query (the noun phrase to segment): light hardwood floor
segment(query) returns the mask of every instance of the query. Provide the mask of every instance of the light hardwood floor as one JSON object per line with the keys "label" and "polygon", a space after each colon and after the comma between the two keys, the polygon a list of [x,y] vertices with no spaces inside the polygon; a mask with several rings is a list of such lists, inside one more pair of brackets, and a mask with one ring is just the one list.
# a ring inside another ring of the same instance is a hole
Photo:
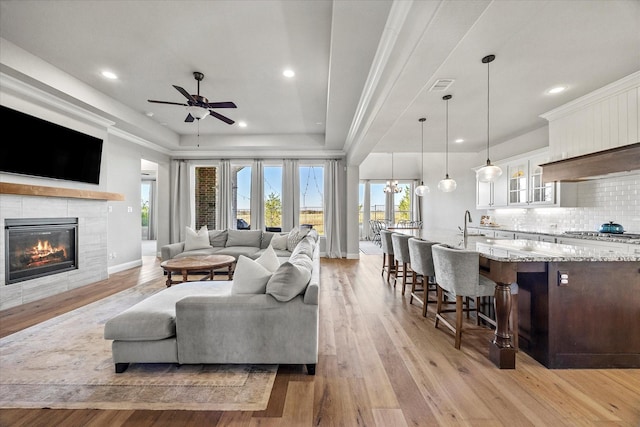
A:
{"label": "light hardwood floor", "polygon": [[[421,307],[409,304],[409,292],[403,297],[399,286],[395,289],[381,277],[382,255],[362,255],[360,260],[321,260],[320,322],[319,362],[315,376],[308,376],[301,366],[280,366],[267,410],[255,412],[54,410],[50,409],[0,409],[0,426],[268,426],[428,426],[451,425],[480,426],[640,426],[640,370],[548,370],[523,352],[518,353],[516,370],[498,370],[488,359],[488,343],[493,333],[489,330],[476,330],[463,334],[461,351],[453,347],[453,336],[444,326],[434,329],[434,314],[430,305],[427,319],[421,316]],[[4,336],[129,287],[152,280],[162,289],[164,280],[158,261],[147,257],[142,267],[115,274],[107,280],[47,299],[0,312],[0,336]]]}

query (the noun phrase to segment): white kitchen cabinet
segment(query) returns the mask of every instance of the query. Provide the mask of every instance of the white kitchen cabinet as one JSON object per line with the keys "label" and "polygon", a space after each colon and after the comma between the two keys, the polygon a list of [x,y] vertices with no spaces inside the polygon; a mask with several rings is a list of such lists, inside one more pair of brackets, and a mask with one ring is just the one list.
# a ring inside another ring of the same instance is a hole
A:
{"label": "white kitchen cabinet", "polygon": [[543,242],[556,243],[556,237],[548,235],[540,235],[539,240],[539,241]]}
{"label": "white kitchen cabinet", "polygon": [[536,234],[517,232],[515,232],[514,239],[519,240],[526,240],[539,241],[540,239],[540,235]]}
{"label": "white kitchen cabinet", "polygon": [[640,70],[628,76],[546,113],[540,116],[549,121],[549,135],[550,161],[555,161],[636,143],[640,140],[640,110],[638,106],[640,99]]}
{"label": "white kitchen cabinet", "polygon": [[510,231],[506,231],[496,230],[495,233],[495,238],[498,239],[509,239],[513,240],[515,237],[515,233]]}
{"label": "white kitchen cabinet", "polygon": [[548,206],[556,204],[556,182],[543,183],[543,169],[540,165],[548,162],[548,155],[544,153],[529,158],[525,158],[512,162],[508,164],[508,206],[523,207]]}

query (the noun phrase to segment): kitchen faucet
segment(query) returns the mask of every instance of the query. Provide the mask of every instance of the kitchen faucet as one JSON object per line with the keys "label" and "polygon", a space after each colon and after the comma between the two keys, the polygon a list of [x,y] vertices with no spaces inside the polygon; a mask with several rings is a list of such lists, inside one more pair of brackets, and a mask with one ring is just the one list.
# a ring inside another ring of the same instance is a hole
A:
{"label": "kitchen faucet", "polygon": [[469,223],[473,222],[469,210],[466,210],[464,216],[464,225],[463,236],[465,240],[466,241],[468,233],[467,226],[467,218]]}

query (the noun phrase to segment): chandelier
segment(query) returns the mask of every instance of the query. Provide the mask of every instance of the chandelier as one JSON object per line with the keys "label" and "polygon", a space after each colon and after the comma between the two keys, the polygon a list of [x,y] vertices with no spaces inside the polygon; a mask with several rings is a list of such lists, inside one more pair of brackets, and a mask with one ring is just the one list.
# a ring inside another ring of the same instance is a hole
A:
{"label": "chandelier", "polygon": [[394,179],[394,155],[392,151],[391,156],[391,179],[386,182],[386,186],[383,188],[384,193],[399,193],[403,190],[398,186],[398,181]]}

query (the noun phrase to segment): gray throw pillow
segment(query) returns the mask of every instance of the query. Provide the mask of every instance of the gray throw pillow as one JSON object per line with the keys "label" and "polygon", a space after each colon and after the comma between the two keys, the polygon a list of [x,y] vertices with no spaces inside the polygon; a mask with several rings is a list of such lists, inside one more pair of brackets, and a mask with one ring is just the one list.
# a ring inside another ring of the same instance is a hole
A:
{"label": "gray throw pillow", "polygon": [[311,229],[307,228],[299,229],[298,227],[294,227],[288,234],[287,245],[287,251],[293,251],[298,243],[307,235],[310,230]]}
{"label": "gray throw pillow", "polygon": [[228,235],[227,230],[210,230],[209,233],[209,238],[210,242],[213,247],[225,247]]}
{"label": "gray throw pillow", "polygon": [[292,256],[297,255],[295,254],[301,253],[307,255],[311,258],[313,256],[314,244],[310,237],[306,237],[301,240],[297,244],[292,252]]}
{"label": "gray throw pillow", "polygon": [[270,242],[270,246],[277,250],[287,250],[287,247],[288,235],[286,234],[282,235],[279,235],[273,236]]}
{"label": "gray throw pillow", "polygon": [[254,247],[258,248],[261,246],[262,230],[236,230],[228,229],[228,236],[226,244],[226,247],[235,246],[241,246]]}
{"label": "gray throw pillow", "polygon": [[311,278],[311,270],[291,263],[287,261],[282,264],[273,274],[267,283],[266,288],[266,293],[272,296],[277,300],[283,302],[289,301],[304,292]]}

